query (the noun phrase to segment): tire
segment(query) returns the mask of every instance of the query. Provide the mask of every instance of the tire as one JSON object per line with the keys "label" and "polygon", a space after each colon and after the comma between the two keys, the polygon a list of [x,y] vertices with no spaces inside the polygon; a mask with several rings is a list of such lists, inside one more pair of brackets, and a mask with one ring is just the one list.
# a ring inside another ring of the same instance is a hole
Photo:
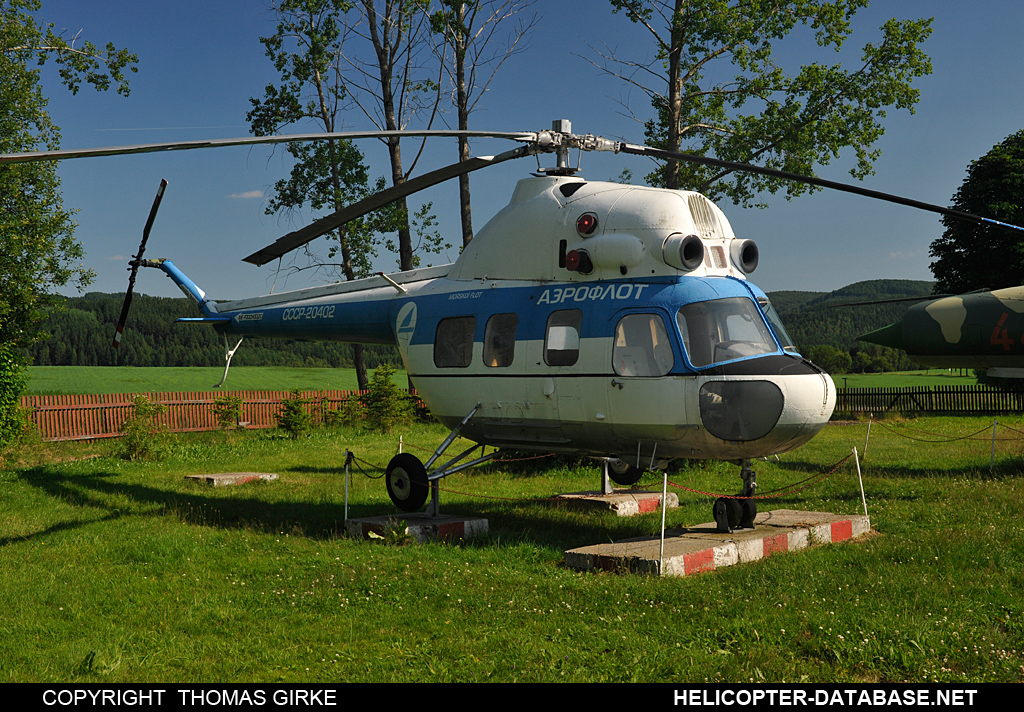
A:
{"label": "tire", "polygon": [[429,491],[429,483],[426,471],[421,461],[413,455],[408,453],[401,453],[392,458],[387,467],[385,477],[388,494],[394,504],[404,512],[413,512],[418,510],[425,504]]}
{"label": "tire", "polygon": [[742,508],[740,504],[736,499],[730,498],[719,498],[715,503],[713,508],[715,520],[718,526],[718,531],[722,533],[730,532],[737,528],[740,522],[742,515]]}
{"label": "tire", "polygon": [[742,528],[747,528],[751,529],[755,526],[754,521],[757,514],[757,505],[755,500],[751,499],[740,500],[741,504],[741,517],[739,525]]}
{"label": "tire", "polygon": [[623,486],[631,486],[640,480],[644,473],[644,471],[634,466],[628,464],[620,459],[614,459],[609,461],[608,472],[610,479],[617,484]]}

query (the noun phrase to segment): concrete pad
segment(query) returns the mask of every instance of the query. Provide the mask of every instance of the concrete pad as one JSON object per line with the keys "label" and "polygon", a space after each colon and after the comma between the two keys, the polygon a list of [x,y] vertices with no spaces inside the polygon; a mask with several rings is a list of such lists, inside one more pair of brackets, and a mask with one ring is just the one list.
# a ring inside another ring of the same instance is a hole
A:
{"label": "concrete pad", "polygon": [[683,529],[665,530],[664,569],[660,570],[660,535],[578,548],[565,552],[565,562],[568,567],[586,571],[600,570],[672,576],[684,576],[736,564],[749,562],[785,552],[857,538],[871,531],[869,518],[862,515],[840,515],[828,513],[791,510],[775,510],[759,513],[755,519],[755,529],[720,534],[714,522]]}
{"label": "concrete pad", "polygon": [[[661,492],[620,489],[606,495],[595,491],[561,494],[554,497],[553,501],[564,503],[575,509],[590,510],[613,511],[619,516],[631,516],[658,511],[661,506]],[[674,492],[669,492],[666,498],[667,505],[670,509],[678,507],[678,497]]]}
{"label": "concrete pad", "polygon": [[242,484],[255,481],[272,481],[278,479],[279,475],[271,473],[239,472],[233,473],[226,473],[203,475],[191,475],[185,476],[185,479],[199,482],[214,486],[224,486]]}
{"label": "concrete pad", "polygon": [[437,517],[430,517],[423,513],[412,513],[350,519],[345,522],[346,533],[355,538],[374,538],[371,534],[384,538],[404,521],[405,525],[402,531],[420,542],[435,540],[443,540],[455,542],[486,534],[489,530],[488,519],[466,517],[455,515],[441,515]]}

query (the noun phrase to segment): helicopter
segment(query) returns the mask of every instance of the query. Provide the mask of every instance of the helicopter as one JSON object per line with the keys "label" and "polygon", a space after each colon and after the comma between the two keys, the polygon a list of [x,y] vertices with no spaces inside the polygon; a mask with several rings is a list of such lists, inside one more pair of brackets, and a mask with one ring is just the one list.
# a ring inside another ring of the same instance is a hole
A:
{"label": "helicopter", "polygon": [[[135,256],[115,344],[123,331],[137,271],[142,267],[161,269],[197,306],[202,316],[178,321],[209,324],[224,337],[226,373],[232,356],[246,336],[396,345],[410,379],[431,413],[452,431],[426,462],[402,452],[388,462],[385,479],[391,501],[404,512],[418,512],[430,498],[427,515],[439,515],[439,480],[512,450],[569,453],[598,458],[608,479],[625,486],[678,458],[727,460],[740,466],[740,497],[719,497],[712,507],[719,532],[753,527],[756,513],[754,459],[790,451],[814,437],[830,419],[837,395],[830,375],[798,353],[765,293],[747,278],[758,267],[759,251],[754,241],[736,236],[722,210],[701,193],[585,180],[569,162],[569,150],[602,151],[688,161],[796,180],[979,222],[1003,223],[859,187],[765,168],[572,133],[570,121],[559,120],[548,130],[532,132],[361,132],[263,137],[0,156],[0,162],[45,160],[286,141],[381,137],[393,134],[427,136],[482,136],[515,140],[523,145],[498,155],[477,157],[430,172],[364,199],[285,236],[244,259],[255,265],[266,264],[347,222],[404,196],[460,175],[522,157],[554,153],[557,163],[518,181],[509,201],[474,237],[454,263],[233,301],[214,301],[169,260],[142,258],[165,184],[161,184]],[[474,444],[442,463],[442,456],[460,434]]]}

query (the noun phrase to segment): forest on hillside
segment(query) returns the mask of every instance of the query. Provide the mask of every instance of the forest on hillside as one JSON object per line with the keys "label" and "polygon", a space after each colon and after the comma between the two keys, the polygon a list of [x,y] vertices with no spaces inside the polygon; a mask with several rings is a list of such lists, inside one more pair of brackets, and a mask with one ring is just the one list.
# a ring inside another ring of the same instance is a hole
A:
{"label": "forest on hillside", "polygon": [[[878,372],[914,369],[918,366],[901,351],[857,341],[858,336],[901,320],[907,309],[918,301],[886,301],[929,296],[934,284],[928,281],[887,279],[859,282],[828,293],[787,291],[772,292],[768,295],[799,351],[832,373],[857,372]],[[885,302],[874,304],[857,304],[863,302]]]}
{"label": "forest on hillside", "polygon": [[[51,313],[46,323],[47,338],[33,345],[27,353],[31,365],[223,366],[224,348],[223,339],[208,325],[175,323],[176,318],[197,316],[194,305],[188,299],[135,295],[120,349],[116,353],[111,344],[124,294],[93,293],[67,299],[65,308]],[[913,301],[845,307],[840,304],[923,296],[931,293],[932,282],[904,280],[875,280],[851,285],[832,292],[778,291],[768,295],[801,353],[810,356],[831,372],[909,370],[915,366],[902,352],[856,341],[858,336],[899,320]],[[242,366],[327,367],[352,367],[352,348],[348,344],[267,339],[248,339],[237,352],[232,364]],[[384,362],[400,367],[399,355],[393,347],[366,347],[368,364],[371,369]]]}

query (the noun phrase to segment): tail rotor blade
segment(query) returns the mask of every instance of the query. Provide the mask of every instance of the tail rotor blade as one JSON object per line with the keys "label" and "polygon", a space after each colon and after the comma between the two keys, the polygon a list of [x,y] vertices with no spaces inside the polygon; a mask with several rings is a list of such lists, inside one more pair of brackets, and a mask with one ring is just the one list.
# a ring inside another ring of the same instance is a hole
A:
{"label": "tail rotor blade", "polygon": [[157,192],[146,223],[138,252],[129,263],[130,275],[125,297],[114,338],[112,344],[114,348],[118,350],[123,334],[125,325],[132,301],[134,285],[139,267],[140,267],[150,232],[160,205],[167,183],[166,179],[162,179]]}

